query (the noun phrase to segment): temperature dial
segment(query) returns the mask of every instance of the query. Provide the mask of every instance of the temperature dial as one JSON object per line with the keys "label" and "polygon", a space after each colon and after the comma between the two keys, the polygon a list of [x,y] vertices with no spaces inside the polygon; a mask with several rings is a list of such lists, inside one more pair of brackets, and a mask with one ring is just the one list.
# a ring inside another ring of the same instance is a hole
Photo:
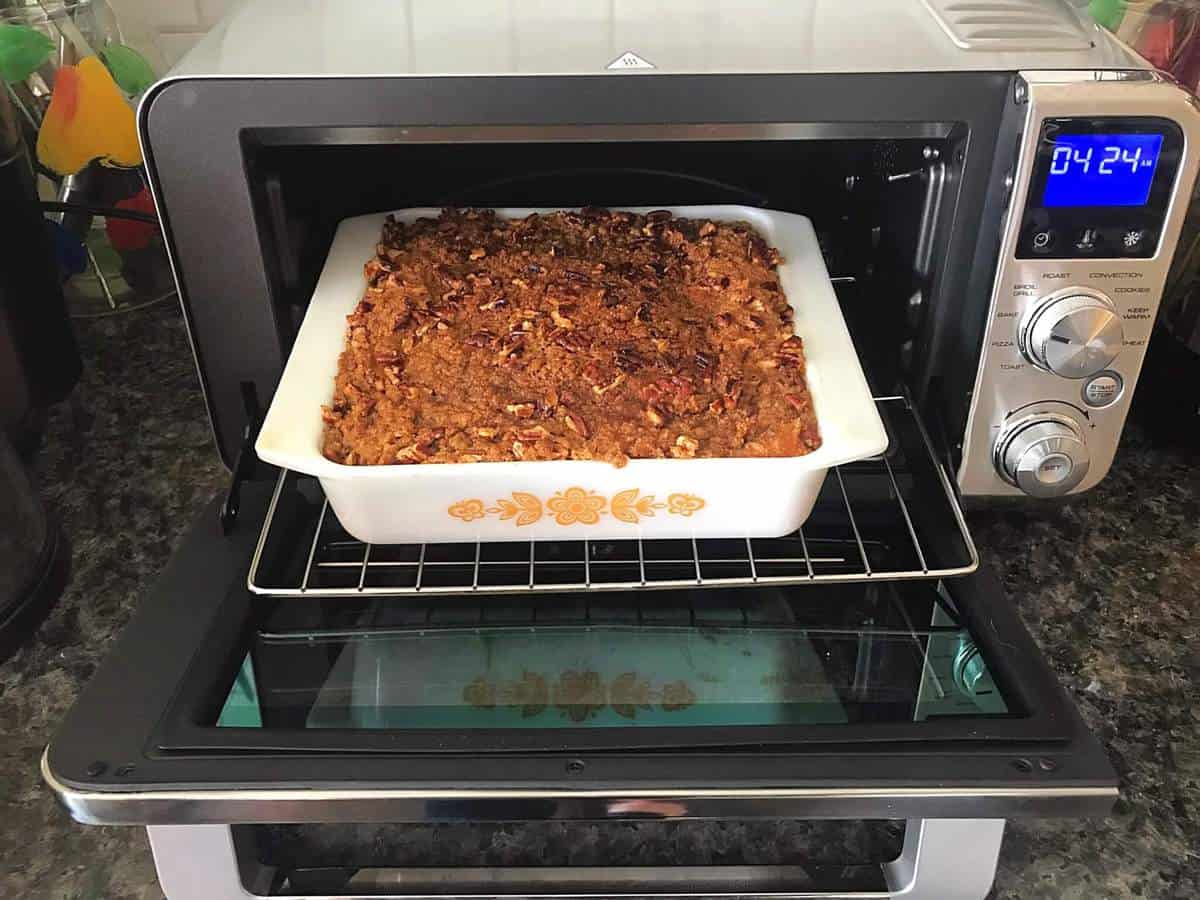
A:
{"label": "temperature dial", "polygon": [[1059,496],[1067,493],[1082,481],[1089,468],[1089,457],[1082,428],[1071,418],[1049,413],[1039,413],[1019,419],[1007,426],[998,437],[993,448],[995,466],[1002,477],[1030,496],[1042,498]]}
{"label": "temperature dial", "polygon": [[1021,352],[1036,366],[1066,378],[1081,379],[1106,369],[1121,350],[1123,339],[1123,328],[1114,304],[1107,296],[1087,288],[1069,288],[1050,295],[1034,303],[1023,317],[1018,336]]}

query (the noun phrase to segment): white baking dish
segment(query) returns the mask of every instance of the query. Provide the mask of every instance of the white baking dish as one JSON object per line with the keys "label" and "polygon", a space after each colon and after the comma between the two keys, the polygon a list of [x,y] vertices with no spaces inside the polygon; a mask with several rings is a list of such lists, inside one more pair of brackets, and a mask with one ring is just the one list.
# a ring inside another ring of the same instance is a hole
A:
{"label": "white baking dish", "polygon": [[[324,458],[320,450],[323,427],[321,406],[330,402],[339,356],[345,342],[346,319],[365,291],[363,265],[373,254],[386,214],[379,213],[342,220],[255,446],[261,460],[317,477],[343,527],[358,539],[373,543],[508,541],[539,539],[774,537],[794,531],[808,517],[829,467],[881,453],[887,447],[887,436],[846,327],[809,220],[802,216],[742,206],[672,207],[675,215],[750,223],[785,259],[778,269],[782,287],[795,312],[795,330],[804,340],[808,379],[822,440],[821,448],[802,457],[632,460],[622,469],[603,462],[575,460],[347,467]],[[437,209],[406,209],[393,213],[400,222],[439,215]],[[515,218],[550,210],[498,209],[500,217]]]}

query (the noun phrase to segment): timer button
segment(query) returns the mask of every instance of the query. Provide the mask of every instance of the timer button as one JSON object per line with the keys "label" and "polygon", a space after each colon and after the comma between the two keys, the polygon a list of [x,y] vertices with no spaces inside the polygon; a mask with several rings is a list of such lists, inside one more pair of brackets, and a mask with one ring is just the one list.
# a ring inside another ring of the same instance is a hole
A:
{"label": "timer button", "polygon": [[1084,385],[1082,392],[1082,399],[1087,406],[1098,409],[1110,406],[1119,399],[1123,391],[1123,380],[1119,374],[1110,370],[1098,373],[1087,380]]}
{"label": "timer button", "polygon": [[1056,233],[1051,229],[1040,229],[1033,232],[1030,239],[1030,246],[1033,252],[1040,254],[1051,253],[1056,242]]}

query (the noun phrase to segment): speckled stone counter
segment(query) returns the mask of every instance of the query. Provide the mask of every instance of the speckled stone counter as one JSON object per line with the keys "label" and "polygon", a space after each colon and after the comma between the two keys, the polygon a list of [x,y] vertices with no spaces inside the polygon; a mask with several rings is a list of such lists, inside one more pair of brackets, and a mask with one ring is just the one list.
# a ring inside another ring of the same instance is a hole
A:
{"label": "speckled stone counter", "polygon": [[[994,895],[998,898],[1195,898],[1200,891],[1200,453],[1154,447],[1137,427],[1129,429],[1116,469],[1100,489],[1056,512],[972,514],[975,537],[1090,726],[1101,737],[1121,778],[1122,799],[1107,820],[1019,821],[1009,825]],[[38,467],[45,495],[73,543],[73,577],[62,601],[25,648],[0,667],[0,896],[17,898],[160,898],[144,832],[140,829],[84,827],[72,823],[41,783],[37,767],[42,748],[204,502],[222,487],[226,477],[216,458],[178,310],[169,304],[127,315],[77,323],[88,369],[74,402],[54,409]]]}

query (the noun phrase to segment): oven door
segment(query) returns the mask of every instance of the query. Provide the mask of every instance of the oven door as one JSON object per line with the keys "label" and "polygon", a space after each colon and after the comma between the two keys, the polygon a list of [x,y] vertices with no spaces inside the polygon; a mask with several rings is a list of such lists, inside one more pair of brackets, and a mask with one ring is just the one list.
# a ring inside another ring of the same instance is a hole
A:
{"label": "oven door", "polygon": [[224,537],[214,507],[204,515],[46,751],[45,774],[74,816],[84,822],[142,824],[416,821],[435,819],[606,818],[648,799],[665,816],[926,817],[1103,814],[1115,799],[1114,774],[989,573],[982,571],[952,490],[908,401],[891,396],[878,401],[892,438],[888,454],[831,471],[816,509],[801,532],[775,540],[567,542],[380,547],[360,545],[342,531],[315,481],[284,472],[274,484],[246,484],[238,528]]}

